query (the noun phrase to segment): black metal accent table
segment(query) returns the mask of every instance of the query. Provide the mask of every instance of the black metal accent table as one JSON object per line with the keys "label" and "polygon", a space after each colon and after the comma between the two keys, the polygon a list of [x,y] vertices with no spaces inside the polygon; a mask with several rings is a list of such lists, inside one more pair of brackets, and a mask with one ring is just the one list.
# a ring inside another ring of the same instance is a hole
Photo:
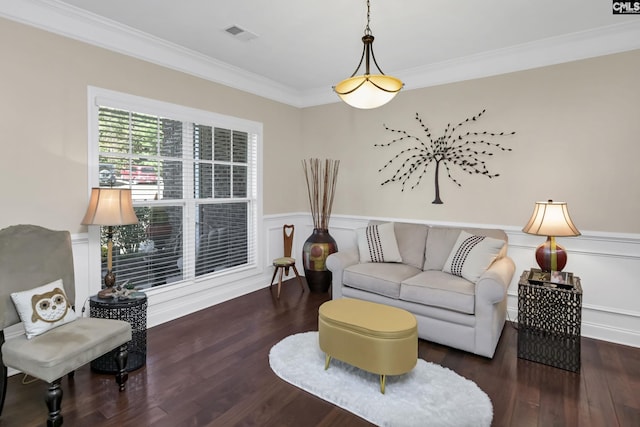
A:
{"label": "black metal accent table", "polygon": [[580,371],[582,289],[579,277],[573,276],[573,289],[566,289],[540,284],[528,283],[529,271],[524,271],[518,283],[518,357],[575,372]]}
{"label": "black metal accent table", "polygon": [[[125,299],[111,298],[106,299],[100,298],[97,295],[90,298],[90,317],[123,320],[131,324],[132,332],[132,339],[128,344],[128,358],[126,369],[129,372],[137,369],[143,366],[146,361],[146,348],[147,342],[146,338],[147,308],[147,298],[144,294],[138,297]],[[92,370],[101,373],[117,373],[117,368],[114,356],[116,349],[92,361],[90,365]]]}

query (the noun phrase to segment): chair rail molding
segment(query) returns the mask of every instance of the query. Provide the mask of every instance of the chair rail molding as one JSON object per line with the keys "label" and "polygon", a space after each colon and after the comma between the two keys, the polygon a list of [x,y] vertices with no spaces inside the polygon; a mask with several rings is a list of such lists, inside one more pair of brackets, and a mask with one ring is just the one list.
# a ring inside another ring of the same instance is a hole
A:
{"label": "chair rail molding", "polygon": [[[640,347],[640,315],[636,303],[640,298],[637,274],[640,270],[640,235],[582,231],[582,236],[558,239],[569,252],[569,260],[565,269],[580,277],[583,289],[582,336],[589,337],[636,347]],[[266,215],[262,217],[262,228],[264,235],[261,262],[256,271],[235,271],[214,279],[203,279],[185,286],[178,284],[147,291],[149,299],[148,326],[152,327],[216,304],[269,286],[269,280],[273,273],[271,260],[280,256],[282,251],[282,224],[294,224],[296,228],[292,253],[302,274],[301,255],[304,242],[313,231],[311,216],[307,211]],[[504,229],[509,238],[509,254],[516,264],[516,272],[508,290],[508,314],[511,320],[517,321],[517,281],[522,272],[536,265],[534,253],[542,238],[523,233],[519,227],[495,224],[436,222],[398,218],[365,217],[332,214],[329,230],[341,250],[356,246],[355,229],[366,226],[370,220],[411,222],[442,226],[490,228]],[[88,297],[99,291],[99,284],[90,284],[88,277],[88,239],[86,234],[72,235],[77,290],[76,306],[80,311]]]}
{"label": "chair rail molding", "polygon": [[[231,87],[300,108],[339,102],[338,98],[324,86],[301,90],[293,88],[158,38],[86,11],[78,7],[54,0],[5,0],[0,3],[0,16],[57,34]],[[486,77],[638,49],[640,45],[640,21],[631,21],[525,43],[399,71],[398,77],[405,82],[409,90]]]}
{"label": "chair rail molding", "polygon": [[[580,277],[583,290],[582,325],[582,336],[633,346],[640,347],[640,314],[636,303],[640,298],[640,290],[637,286],[637,274],[640,270],[640,235],[636,234],[596,232],[581,230],[582,236],[557,239],[567,250],[570,259],[565,269]],[[507,293],[507,309],[510,320],[517,322],[517,283],[522,272],[536,266],[535,251],[544,238],[523,233],[520,226],[490,224],[445,222],[386,217],[364,217],[332,214],[329,230],[338,244],[338,250],[356,246],[355,229],[366,226],[370,220],[421,223],[440,226],[504,229],[509,239],[509,255],[516,263],[516,271]],[[295,213],[269,216],[265,218],[265,229],[269,228],[266,223],[270,222],[275,229],[280,230],[281,224],[288,221],[296,224],[296,240],[293,248],[300,248],[313,229],[309,213]],[[281,249],[281,242],[275,242],[272,247]],[[267,241],[273,236],[270,232]]]}

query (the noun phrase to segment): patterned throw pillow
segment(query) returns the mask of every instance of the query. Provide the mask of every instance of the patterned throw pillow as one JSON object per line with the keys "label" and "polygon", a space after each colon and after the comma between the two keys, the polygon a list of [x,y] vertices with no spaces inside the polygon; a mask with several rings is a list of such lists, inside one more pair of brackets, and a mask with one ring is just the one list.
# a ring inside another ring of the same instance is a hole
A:
{"label": "patterned throw pillow", "polygon": [[402,262],[397,243],[393,223],[386,223],[377,225],[371,225],[365,228],[357,229],[358,244],[361,263],[374,262]]}
{"label": "patterned throw pillow", "polygon": [[505,241],[484,236],[472,235],[462,230],[443,268],[443,271],[466,279],[475,283],[496,258],[505,244]]}
{"label": "patterned throw pillow", "polygon": [[26,337],[30,339],[47,331],[56,327],[72,321],[77,318],[71,303],[67,298],[64,289],[62,279],[50,283],[27,291],[12,293],[11,297],[25,329]]}

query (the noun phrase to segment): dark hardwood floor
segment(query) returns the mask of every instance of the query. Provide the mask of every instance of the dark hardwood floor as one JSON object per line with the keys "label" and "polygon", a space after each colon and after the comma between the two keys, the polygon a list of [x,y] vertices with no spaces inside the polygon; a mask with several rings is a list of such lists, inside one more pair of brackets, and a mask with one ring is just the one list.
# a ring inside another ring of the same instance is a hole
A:
{"label": "dark hardwood floor", "polygon": [[[269,350],[276,342],[290,334],[317,329],[317,309],[329,295],[302,293],[296,281],[289,281],[283,287],[281,299],[277,301],[267,288],[148,330],[148,354],[146,366],[130,374],[126,392],[119,393],[112,376],[91,373],[88,365],[77,371],[74,380],[63,379],[62,386],[64,393],[62,409],[66,426],[152,426],[156,427],[197,426],[366,426],[367,422],[282,381],[271,371],[268,361]],[[493,360],[488,359],[424,341],[419,341],[419,357],[440,364],[477,383],[490,397],[494,407],[493,426],[585,426],[640,426],[640,349],[582,338],[582,370],[577,374],[517,358],[517,330],[507,323]],[[46,384],[38,380],[23,386],[21,374],[10,378],[4,410],[0,418],[0,426],[43,426],[47,410],[43,400]]]}

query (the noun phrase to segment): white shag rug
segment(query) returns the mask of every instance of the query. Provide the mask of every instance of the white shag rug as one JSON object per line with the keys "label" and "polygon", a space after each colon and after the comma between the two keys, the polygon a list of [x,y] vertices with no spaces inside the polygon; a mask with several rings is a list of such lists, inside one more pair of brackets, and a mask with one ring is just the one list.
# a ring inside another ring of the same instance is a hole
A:
{"label": "white shag rug", "polygon": [[480,427],[492,425],[493,409],[490,399],[475,383],[442,366],[419,359],[414,369],[405,375],[386,377],[385,394],[380,393],[379,375],[372,374],[332,358],[328,371],[324,369],[325,355],[319,348],[317,332],[307,332],[288,336],[271,348],[269,359],[271,368],[282,379],[302,389],[380,426]]}

